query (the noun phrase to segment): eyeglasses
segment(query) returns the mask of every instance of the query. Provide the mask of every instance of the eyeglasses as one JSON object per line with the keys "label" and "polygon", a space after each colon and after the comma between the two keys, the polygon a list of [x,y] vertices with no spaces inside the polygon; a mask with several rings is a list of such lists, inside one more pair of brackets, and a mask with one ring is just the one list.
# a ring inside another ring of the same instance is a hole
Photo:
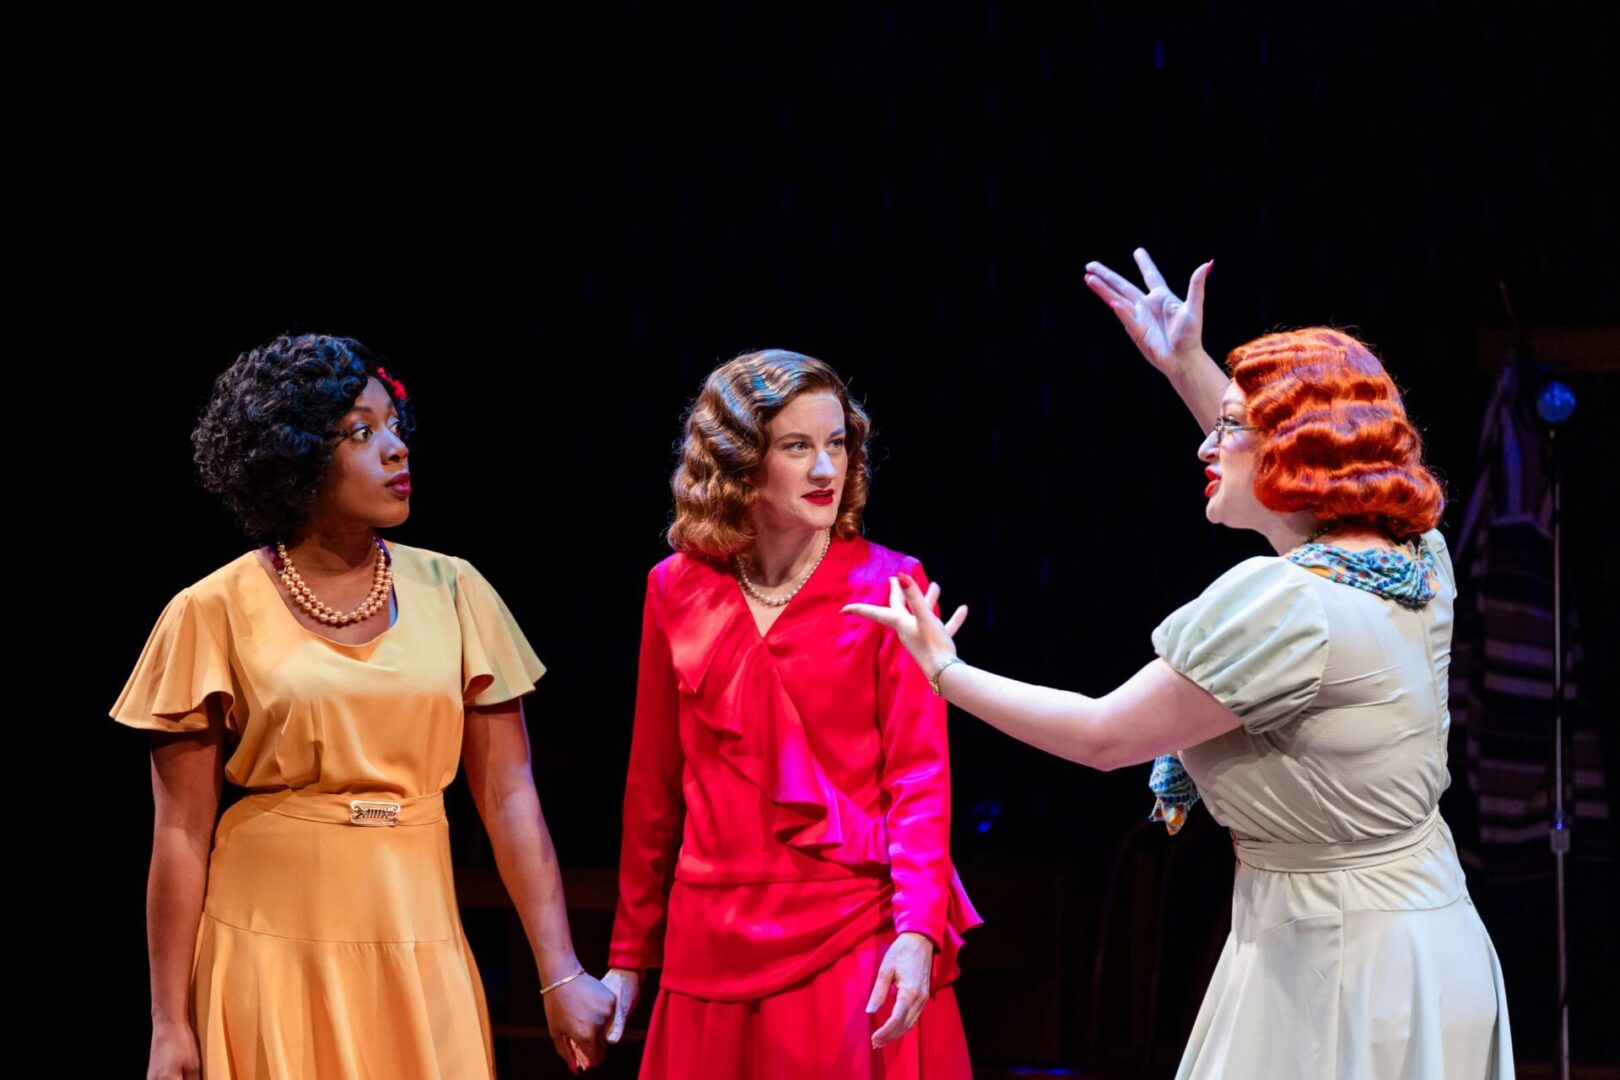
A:
{"label": "eyeglasses", "polygon": [[1220,446],[1225,435],[1230,432],[1260,430],[1255,426],[1238,424],[1222,416],[1217,421],[1210,433],[1213,437],[1215,446]]}

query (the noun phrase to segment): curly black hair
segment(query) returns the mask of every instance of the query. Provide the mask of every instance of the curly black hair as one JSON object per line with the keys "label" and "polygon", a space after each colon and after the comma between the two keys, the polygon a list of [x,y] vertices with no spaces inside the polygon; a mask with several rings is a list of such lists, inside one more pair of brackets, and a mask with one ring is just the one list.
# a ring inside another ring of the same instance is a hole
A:
{"label": "curly black hair", "polygon": [[[334,448],[329,436],[384,362],[356,339],[318,334],[284,335],[244,353],[216,379],[209,399],[192,434],[195,463],[204,489],[221,496],[250,538],[258,544],[288,537],[306,522],[320,493]],[[416,420],[406,400],[397,394],[398,384],[383,380],[399,417],[402,437],[410,440]]]}

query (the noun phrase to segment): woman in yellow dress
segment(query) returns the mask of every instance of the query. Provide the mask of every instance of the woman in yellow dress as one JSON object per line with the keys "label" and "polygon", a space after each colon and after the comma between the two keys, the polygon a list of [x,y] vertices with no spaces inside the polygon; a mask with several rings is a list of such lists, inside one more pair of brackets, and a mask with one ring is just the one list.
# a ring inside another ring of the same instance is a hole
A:
{"label": "woman in yellow dress", "polygon": [[[490,1026],[477,970],[457,913],[442,793],[462,762],[497,861],[536,956],[552,1040],[571,1067],[599,1062],[615,998],[580,967],[572,946],[557,861],[534,787],[522,703],[545,670],[492,586],[464,559],[384,541],[378,533],[407,519],[411,493],[407,443],[414,423],[404,387],[358,341],[322,335],[283,337],[243,354],[219,379],[192,439],[204,487],[223,497],[258,546],[183,590],[167,605],[111,714],[118,722],[150,731],[155,820],[147,903],[153,1030],[148,1077],[483,1077],[493,1074]],[[248,791],[216,822],[222,778]]]}

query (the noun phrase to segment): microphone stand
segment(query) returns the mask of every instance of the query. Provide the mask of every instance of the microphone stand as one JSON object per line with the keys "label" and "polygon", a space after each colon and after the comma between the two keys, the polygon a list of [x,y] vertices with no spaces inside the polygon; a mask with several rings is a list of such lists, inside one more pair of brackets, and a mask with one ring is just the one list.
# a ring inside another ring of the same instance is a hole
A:
{"label": "microphone stand", "polygon": [[[1559,1071],[1560,1080],[1570,1080],[1570,1048],[1567,935],[1566,858],[1571,848],[1571,828],[1565,805],[1565,742],[1564,729],[1565,689],[1564,598],[1562,578],[1562,522],[1561,459],[1558,443],[1558,427],[1572,415],[1576,405],[1575,393],[1564,383],[1553,378],[1543,385],[1536,399],[1536,413],[1546,425],[1551,506],[1553,641],[1553,815],[1549,830],[1549,845],[1554,858],[1555,880],[1555,929],[1557,973],[1557,1007]],[[1529,333],[1516,317],[1505,282],[1497,282],[1502,302],[1517,334],[1520,359],[1526,363],[1532,359]]]}

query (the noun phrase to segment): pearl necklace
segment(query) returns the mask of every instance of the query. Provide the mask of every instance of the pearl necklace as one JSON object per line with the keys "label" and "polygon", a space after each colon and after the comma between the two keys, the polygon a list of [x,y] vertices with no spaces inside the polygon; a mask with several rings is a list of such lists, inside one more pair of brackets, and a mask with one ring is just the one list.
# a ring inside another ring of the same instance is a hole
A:
{"label": "pearl necklace", "polygon": [[296,569],[284,543],[277,540],[272,563],[294,601],[303,611],[323,624],[340,627],[363,621],[370,618],[387,606],[393,583],[392,559],[380,538],[375,538],[377,550],[372,588],[364,600],[351,612],[341,612],[320,601]]}
{"label": "pearl necklace", "polygon": [[745,567],[745,557],[739,553],[734,558],[735,569],[740,583],[747,594],[761,604],[772,608],[785,606],[805,585],[824,559],[830,547],[832,531],[828,530],[822,551],[815,562],[787,594],[779,597],[772,597],[762,594],[748,576]]}

